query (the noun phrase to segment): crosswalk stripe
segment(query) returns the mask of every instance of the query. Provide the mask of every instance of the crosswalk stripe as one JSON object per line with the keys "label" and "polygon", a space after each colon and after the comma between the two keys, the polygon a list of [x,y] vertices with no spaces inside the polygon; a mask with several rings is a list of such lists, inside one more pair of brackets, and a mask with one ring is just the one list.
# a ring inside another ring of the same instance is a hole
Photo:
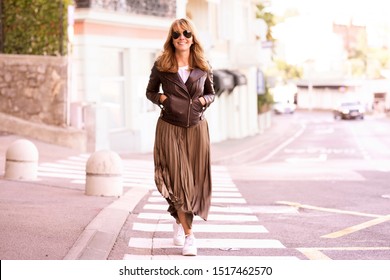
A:
{"label": "crosswalk stripe", "polygon": [[238,192],[239,190],[235,187],[216,187],[214,184],[213,187],[213,193],[214,191],[227,192]]}
{"label": "crosswalk stripe", "polygon": [[[211,199],[211,203],[227,203],[242,204],[246,204],[246,200],[243,198],[224,198],[212,197]],[[166,202],[165,198],[161,197],[149,197],[148,202]]]}
{"label": "crosswalk stripe", "polygon": [[212,196],[211,203],[228,203],[241,204],[245,204],[247,203],[245,199],[243,198],[221,198],[215,197],[214,199]]}
{"label": "crosswalk stripe", "polygon": [[[198,248],[216,248],[220,249],[239,248],[250,248],[254,249],[265,248],[286,248],[280,241],[272,239],[212,239],[207,239],[197,238],[196,243]],[[128,245],[133,248],[142,248],[147,249],[151,248],[155,249],[166,248],[181,248],[174,245],[172,239],[173,238],[138,238],[132,237],[129,241]]]}
{"label": "crosswalk stripe", "polygon": [[[213,204],[210,208],[210,212],[214,212],[231,213],[251,214],[253,214],[253,211],[249,208],[245,207],[219,206],[213,206]],[[144,207],[145,210],[164,210],[166,211],[168,207],[166,204],[145,204]]]}
{"label": "crosswalk stripe", "polygon": [[[230,225],[212,224],[209,223],[205,224],[198,224],[194,225],[194,229],[196,232],[229,233],[267,233],[268,231],[264,226],[258,225],[234,225],[228,224]],[[160,223],[156,224],[142,223],[133,223],[133,230],[151,232],[173,232],[172,227],[173,229],[172,223],[166,223],[164,224]]]}
{"label": "crosswalk stripe", "polygon": [[[210,214],[208,217],[208,221],[236,221],[243,222],[258,221],[257,216],[253,215],[232,215],[234,214],[226,215]],[[172,220],[172,218],[170,214],[164,213],[141,213],[136,216],[140,219],[157,220]],[[194,220],[201,220],[201,218],[195,215]]]}
{"label": "crosswalk stripe", "polygon": [[[86,164],[91,154],[81,154],[77,156],[72,156],[52,162],[43,162],[38,165],[38,177],[49,178],[59,178],[68,179],[71,184],[79,185],[80,186],[85,185],[86,181]],[[155,188],[154,175],[154,167],[153,162],[140,160],[129,160],[127,159],[122,161],[123,165],[122,181],[124,187],[139,187],[152,189]]]}
{"label": "crosswalk stripe", "polygon": [[[123,260],[187,260],[188,262],[188,257],[180,255],[137,255],[125,254]],[[246,261],[257,260],[261,261],[262,260],[268,260],[272,261],[273,260],[277,261],[286,260],[299,260],[299,258],[292,256],[243,256]],[[237,260],[238,256],[218,256],[220,255],[212,256],[203,256],[197,255],[199,256],[191,257],[191,259],[204,260],[215,260],[222,261]]]}
{"label": "crosswalk stripe", "polygon": [[[242,195],[240,193],[236,192],[225,192],[213,191],[212,194],[213,197],[242,197]],[[159,197],[162,195],[157,191],[153,191],[155,192],[152,192],[152,196]]]}

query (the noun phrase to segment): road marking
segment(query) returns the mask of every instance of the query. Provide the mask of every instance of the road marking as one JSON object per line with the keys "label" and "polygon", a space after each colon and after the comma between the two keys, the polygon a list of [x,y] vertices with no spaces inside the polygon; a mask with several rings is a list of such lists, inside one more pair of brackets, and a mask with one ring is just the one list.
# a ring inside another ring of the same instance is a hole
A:
{"label": "road marking", "polygon": [[[233,249],[234,248],[247,248],[252,249],[257,248],[286,248],[280,241],[272,239],[223,239],[225,238],[217,239],[207,239],[197,238],[196,243],[198,248],[212,248],[229,249],[231,245]],[[155,249],[168,248],[178,248],[178,246],[175,246],[172,241],[172,238],[136,238],[132,237],[129,241],[129,246],[133,248],[142,248],[147,249],[151,248]]]}
{"label": "road marking", "polygon": [[[228,225],[224,224],[195,224],[194,228],[196,232],[229,233],[268,233],[268,230],[264,226],[260,225],[245,225],[241,224],[237,225],[231,224]],[[159,223],[157,224],[141,223],[138,222],[133,224],[133,230],[149,232],[172,232],[172,223]]]}
{"label": "road marking", "polygon": [[280,213],[287,214],[299,214],[297,208],[289,206],[270,206],[266,205],[268,206],[250,206],[250,208],[253,213],[272,214]]}
{"label": "road marking", "polygon": [[306,125],[302,123],[301,122],[301,127],[299,131],[297,132],[291,137],[277,147],[273,150],[267,155],[259,160],[252,162],[251,163],[251,164],[255,164],[264,162],[268,160],[287,146],[292,142],[298,138],[305,130],[306,129]]}
{"label": "road marking", "polygon": [[330,134],[334,133],[334,128],[332,127],[318,127],[320,128],[315,128],[315,129],[314,133],[317,134]]}
{"label": "road marking", "polygon": [[320,154],[318,157],[310,158],[311,157],[307,158],[304,157],[300,158],[294,157],[285,159],[286,162],[293,163],[311,162],[322,162],[327,160],[327,155],[325,154]]}
{"label": "road marking", "polygon": [[[247,203],[245,199],[243,198],[225,198],[213,197],[211,198],[211,202],[212,204],[219,203],[228,203],[241,204],[245,204]],[[165,202],[166,204],[166,199],[161,196],[159,197],[153,197],[153,196],[148,199],[148,202],[154,203],[158,203]]]}
{"label": "road marking", "polygon": [[324,254],[319,250],[314,248],[297,248],[297,250],[304,254],[309,260],[331,260],[331,258],[330,258]]}
{"label": "road marking", "polygon": [[[223,206],[216,205],[212,205],[210,208],[210,212],[234,213],[249,214],[253,214],[253,210],[252,212],[250,208],[243,207]],[[144,209],[149,210],[167,210],[169,206],[162,204],[145,204]]]}
{"label": "road marking", "polygon": [[331,258],[330,258],[322,252],[320,251],[385,251],[390,250],[390,247],[324,247],[320,248],[297,248],[297,250],[304,254],[308,259],[313,260],[331,260]]}
{"label": "road marking", "polygon": [[299,208],[302,208],[316,210],[325,212],[329,212],[343,214],[353,215],[357,216],[370,217],[377,218],[381,218],[384,216],[382,215],[370,214],[353,211],[348,211],[331,208],[327,208],[314,206],[302,204],[294,202],[282,201],[278,201],[275,203],[280,204],[292,206]]}
{"label": "road marking", "polygon": [[370,214],[352,211],[339,210],[339,209],[319,207],[292,202],[282,201],[278,201],[275,203],[287,205],[294,206],[298,208],[302,208],[335,213],[353,215],[358,216],[371,217],[376,218],[366,222],[350,227],[346,228],[342,230],[325,235],[321,236],[323,238],[338,238],[358,231],[364,229],[368,228],[381,223],[386,222],[390,220],[390,215],[384,215],[386,216],[380,215]]}
{"label": "road marking", "polygon": [[356,232],[373,226],[385,222],[390,221],[390,215],[386,215],[388,216],[383,216],[357,225],[346,228],[342,230],[325,235],[321,236],[323,238],[337,238]]}
{"label": "road marking", "polygon": [[[254,260],[252,261],[265,260],[278,260],[276,261],[285,260],[299,260],[299,258],[290,256],[219,256],[221,255],[213,256],[206,256],[199,255],[190,258],[192,259],[203,260],[209,260],[228,261],[232,260],[235,261],[242,258],[247,261]],[[178,260],[184,260],[188,261],[189,260],[188,256],[176,255],[135,255],[125,254],[123,260]]]}
{"label": "road marking", "polygon": [[[241,193],[237,192],[224,192],[213,190],[212,195],[214,197],[242,197]],[[161,195],[158,191],[154,191],[152,194],[152,196],[157,197],[161,197]]]}
{"label": "road marking", "polygon": [[[207,221],[217,221],[215,220],[223,221],[234,221],[243,222],[258,221],[257,216],[251,215],[235,215],[231,214],[227,215],[209,214]],[[170,214],[162,213],[141,213],[136,216],[140,219],[157,220],[172,220],[172,218]],[[195,215],[194,219],[197,220],[201,220],[201,218]]]}

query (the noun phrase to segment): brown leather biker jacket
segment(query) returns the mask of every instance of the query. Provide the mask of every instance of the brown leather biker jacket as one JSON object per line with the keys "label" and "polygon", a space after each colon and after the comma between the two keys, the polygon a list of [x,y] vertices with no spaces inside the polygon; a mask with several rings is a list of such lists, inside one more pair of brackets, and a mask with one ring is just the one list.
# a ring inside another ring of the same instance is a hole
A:
{"label": "brown leather biker jacket", "polygon": [[[212,71],[207,72],[197,68],[192,70],[186,83],[183,82],[178,73],[160,72],[162,71],[157,70],[156,63],[152,69],[146,91],[146,95],[149,100],[161,107],[161,113],[160,118],[171,124],[183,127],[189,127],[194,125],[204,118],[203,114],[207,107],[214,101],[215,95],[213,84],[213,76]],[[160,104],[160,84],[162,87],[163,94],[168,97]],[[201,97],[205,98],[206,103],[203,107],[199,99]]]}

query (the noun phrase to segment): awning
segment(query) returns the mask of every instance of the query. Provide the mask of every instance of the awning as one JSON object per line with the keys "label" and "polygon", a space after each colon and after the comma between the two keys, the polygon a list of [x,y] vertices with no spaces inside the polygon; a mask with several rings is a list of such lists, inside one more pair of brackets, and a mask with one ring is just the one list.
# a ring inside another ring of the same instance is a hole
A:
{"label": "awning", "polygon": [[241,73],[237,70],[230,70],[226,69],[228,70],[223,70],[229,74],[233,75],[234,81],[235,86],[244,85],[248,84],[247,83],[247,79],[245,75]]}
{"label": "awning", "polygon": [[214,80],[213,78],[214,85],[214,89],[217,96],[219,96],[225,91],[231,92],[234,88],[235,86],[234,75],[230,74],[223,70],[214,70],[213,72]]}

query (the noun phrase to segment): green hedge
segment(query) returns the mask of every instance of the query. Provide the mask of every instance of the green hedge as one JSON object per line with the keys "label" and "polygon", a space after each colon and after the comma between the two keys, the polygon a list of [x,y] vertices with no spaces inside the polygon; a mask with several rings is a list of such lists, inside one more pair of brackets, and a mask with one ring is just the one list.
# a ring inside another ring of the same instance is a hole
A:
{"label": "green hedge", "polygon": [[1,37],[0,52],[10,54],[54,55],[65,55],[67,52],[67,6],[72,3],[72,0],[1,0]]}

